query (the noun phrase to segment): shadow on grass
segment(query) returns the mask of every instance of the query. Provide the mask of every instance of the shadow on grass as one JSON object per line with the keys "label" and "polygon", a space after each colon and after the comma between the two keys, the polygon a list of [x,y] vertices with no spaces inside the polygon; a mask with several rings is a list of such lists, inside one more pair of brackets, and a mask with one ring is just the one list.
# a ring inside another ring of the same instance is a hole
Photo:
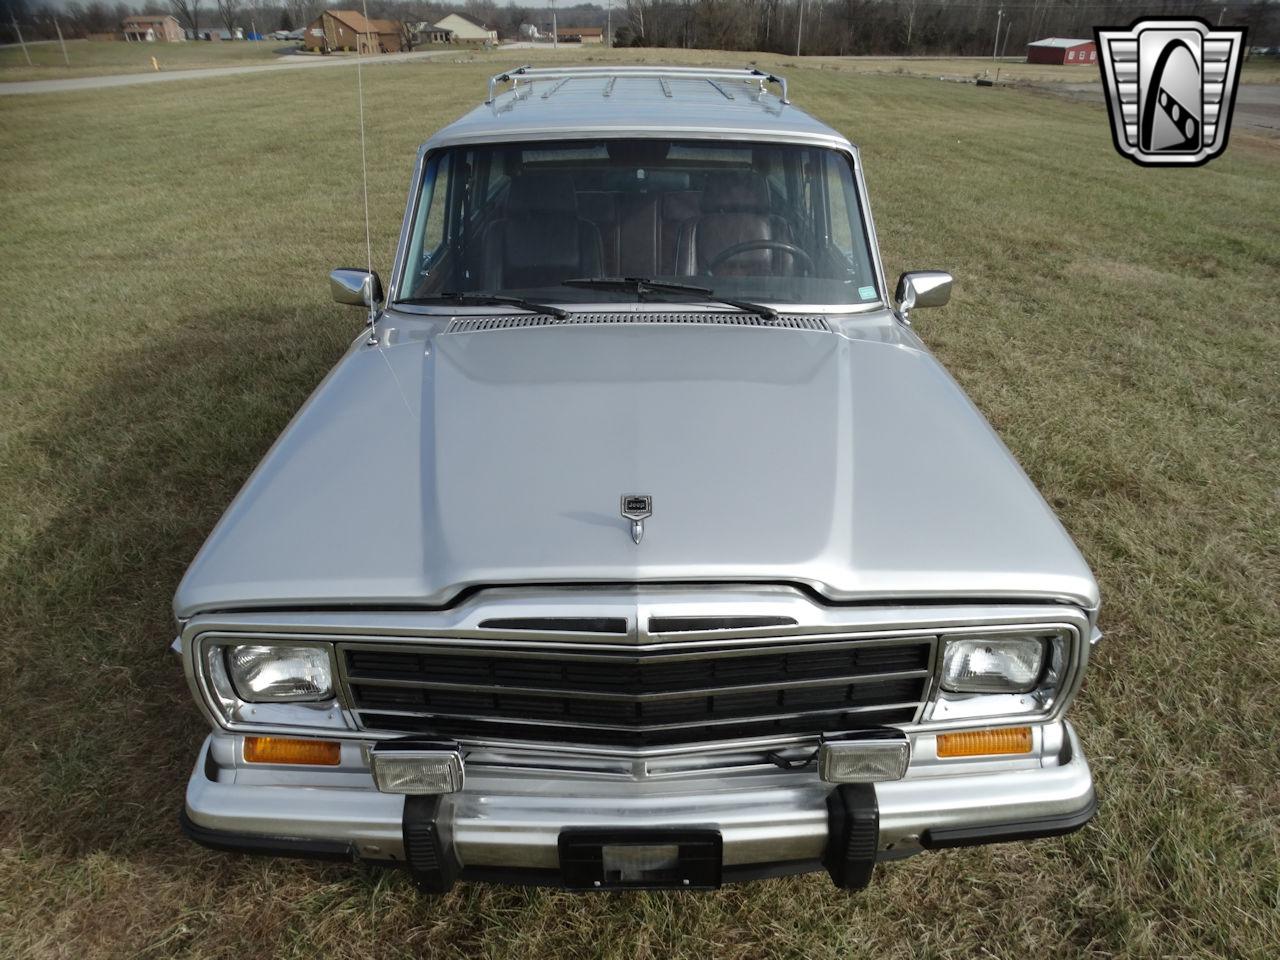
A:
{"label": "shadow on grass", "polygon": [[32,479],[33,503],[56,505],[35,521],[25,542],[10,545],[0,579],[0,615],[10,634],[0,653],[6,691],[1,699],[6,737],[0,755],[8,838],[24,848],[76,857],[100,848],[128,854],[186,847],[175,824],[185,780],[206,727],[189,698],[179,663],[167,648],[175,632],[169,602],[182,572],[231,498],[302,401],[340,355],[357,324],[321,310],[269,303],[193,316],[169,335],[151,340],[92,382],[75,385],[63,413],[27,433],[16,469]]}

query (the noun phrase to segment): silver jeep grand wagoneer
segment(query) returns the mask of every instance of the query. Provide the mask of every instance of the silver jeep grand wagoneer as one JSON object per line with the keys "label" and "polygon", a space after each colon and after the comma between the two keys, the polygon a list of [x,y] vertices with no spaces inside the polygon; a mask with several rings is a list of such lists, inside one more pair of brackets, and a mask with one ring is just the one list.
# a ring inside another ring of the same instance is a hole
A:
{"label": "silver jeep grand wagoneer", "polygon": [[755,70],[605,68],[516,70],[492,79],[487,100],[420,148],[389,285],[367,270],[334,271],[335,297],[370,309],[370,324],[298,413],[213,531],[176,592],[180,650],[193,694],[212,725],[190,778],[181,824],[193,839],[218,849],[403,865],[427,891],[445,891],[457,878],[590,888],[713,888],[724,882],[823,869],[842,888],[865,886],[876,863],[932,849],[1063,834],[1084,825],[1096,808],[1090,772],[1066,713],[1097,634],[1098,587],[1071,540],[987,423],[908,326],[911,309],[946,303],[952,278],[941,272],[904,273],[890,300],[856,147],[790,103],[783,79]]}

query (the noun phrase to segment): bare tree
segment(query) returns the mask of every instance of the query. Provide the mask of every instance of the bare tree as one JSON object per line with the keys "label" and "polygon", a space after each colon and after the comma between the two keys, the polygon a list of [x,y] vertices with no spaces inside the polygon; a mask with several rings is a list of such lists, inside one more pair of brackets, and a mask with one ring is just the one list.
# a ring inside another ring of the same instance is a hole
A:
{"label": "bare tree", "polygon": [[234,38],[237,20],[242,9],[242,0],[215,0],[219,15],[230,37]]}
{"label": "bare tree", "polygon": [[284,7],[289,13],[295,29],[303,29],[316,17],[318,4],[313,0],[285,0]]}
{"label": "bare tree", "polygon": [[201,0],[168,0],[169,5],[177,19],[191,31],[193,36],[198,39],[199,35],[199,16]]}
{"label": "bare tree", "polygon": [[645,18],[646,8],[644,0],[626,0],[626,9],[628,18],[636,36],[642,38],[647,38]]}

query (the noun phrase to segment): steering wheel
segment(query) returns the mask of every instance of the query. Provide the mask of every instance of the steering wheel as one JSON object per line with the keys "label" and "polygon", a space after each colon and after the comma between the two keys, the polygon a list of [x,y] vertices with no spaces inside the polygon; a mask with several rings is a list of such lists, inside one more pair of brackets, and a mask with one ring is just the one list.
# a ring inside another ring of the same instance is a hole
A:
{"label": "steering wheel", "polygon": [[816,271],[812,257],[800,247],[788,242],[771,239],[758,239],[735,244],[721,251],[704,266],[705,275],[712,275],[715,269],[727,260],[747,252],[764,249],[779,251],[789,254],[797,261],[802,274],[811,275]]}

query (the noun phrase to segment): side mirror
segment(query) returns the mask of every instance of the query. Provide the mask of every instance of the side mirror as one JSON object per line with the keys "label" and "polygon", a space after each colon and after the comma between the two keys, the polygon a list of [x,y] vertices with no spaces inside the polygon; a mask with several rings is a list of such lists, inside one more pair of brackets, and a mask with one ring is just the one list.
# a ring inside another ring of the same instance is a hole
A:
{"label": "side mirror", "polygon": [[904,321],[909,323],[908,317],[911,310],[918,307],[941,307],[949,302],[953,281],[952,275],[942,271],[916,271],[903,273],[899,278],[895,294],[900,316]]}
{"label": "side mirror", "polygon": [[370,307],[381,301],[383,297],[382,285],[378,273],[356,268],[339,268],[332,271],[329,276],[331,293],[335,301],[343,304]]}

